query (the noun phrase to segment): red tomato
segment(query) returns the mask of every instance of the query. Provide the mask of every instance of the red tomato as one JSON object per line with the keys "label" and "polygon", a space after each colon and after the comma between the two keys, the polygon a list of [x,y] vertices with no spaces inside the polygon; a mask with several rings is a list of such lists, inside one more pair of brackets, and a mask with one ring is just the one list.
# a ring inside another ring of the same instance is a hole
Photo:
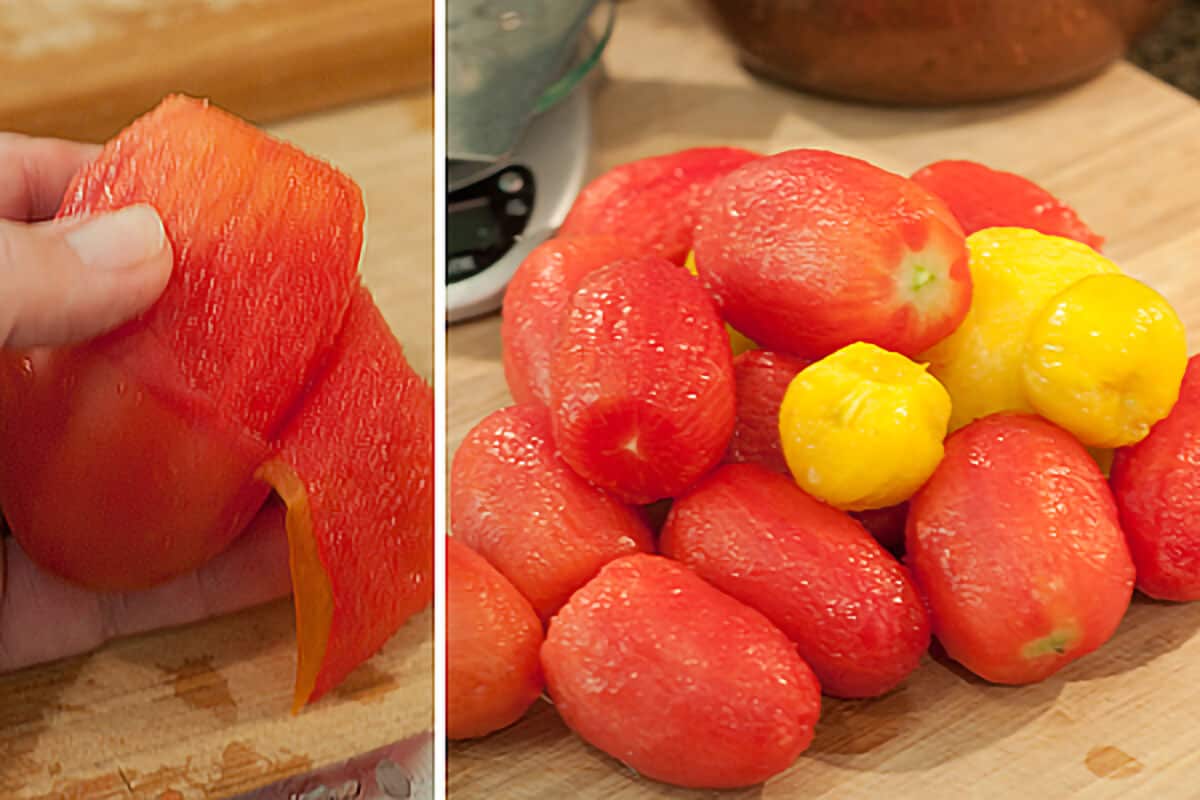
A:
{"label": "red tomato", "polygon": [[696,214],[714,181],[735,168],[761,157],[756,153],[732,147],[688,148],[674,153],[643,158],[617,166],[593,180],[580,192],[558,232],[558,236],[606,235],[621,239],[639,248],[641,253],[658,255],[680,266],[691,248]]}
{"label": "red tomato", "polygon": [[541,694],[543,683],[539,657],[543,636],[542,624],[529,604],[512,585],[480,556],[453,538],[446,539],[446,729],[448,738],[457,739],[479,737],[508,726],[520,718]]}
{"label": "red tomato", "polygon": [[992,169],[982,164],[964,160],[944,160],[925,166],[912,175],[912,179],[945,202],[968,235],[987,227],[1022,227],[1076,240],[1098,250],[1105,240],[1091,230],[1072,208],[1033,182],[1017,174]]}
{"label": "red tomato", "polygon": [[225,548],[248,523],[268,496],[269,487],[252,476],[269,451],[262,439],[226,421],[185,393],[142,383],[131,369],[111,359],[102,348],[88,346],[0,358],[0,472],[0,504],[21,547],[42,567],[85,587],[111,591],[131,590],[154,585],[198,566]]}
{"label": "red tomato", "polygon": [[1200,359],[1193,356],[1189,362],[1178,400],[1168,416],[1154,426],[1148,436],[1136,444],[1116,451],[1113,463],[1111,481],[1121,520],[1137,571],[1137,587],[1149,596],[1164,600],[1187,601],[1200,599],[1200,423]]}
{"label": "red tomato", "polygon": [[734,361],[737,401],[736,423],[725,460],[731,463],[757,463],[780,474],[790,474],[783,454],[779,426],[780,407],[788,387],[797,374],[811,362],[804,359],[765,350],[750,350],[735,357]]}
{"label": "red tomato", "polygon": [[851,698],[877,696],[894,688],[916,668],[930,641],[930,623],[922,601],[908,572],[850,516],[805,494],[791,479],[754,464],[724,465],[675,502],[659,543],[663,554],[681,561],[711,584],[762,613],[795,642],[799,653],[812,668],[826,694]]}
{"label": "red tomato", "polygon": [[527,598],[541,619],[548,620],[575,591],[595,576],[604,564],[623,555],[653,550],[652,535],[640,513],[576,474],[558,454],[553,439],[549,412],[538,404],[507,407],[486,417],[473,428],[457,450],[453,459],[449,502],[453,530],[457,539],[482,555]]}
{"label": "red tomato", "polygon": [[819,684],[786,637],[763,616],[706,583],[685,567],[658,556],[634,555],[611,562],[573,598],[551,622],[541,654],[549,692],[563,720],[585,740],[648,777],[681,786],[699,788],[729,788],[756,784],[787,768],[811,742],[820,707]]}
{"label": "red tomato", "polygon": [[364,212],[358,187],[334,168],[201,101],[172,96],[120,134],[72,181],[59,214],[67,217],[148,202],[159,212],[175,255],[174,271],[162,296],[144,315],[97,341],[74,349],[15,355],[2,372],[0,502],[22,547],[42,566],[87,587],[108,590],[142,589],[193,569],[229,544],[266,498],[267,487],[251,478],[271,439],[289,418],[337,335],[356,284]]}
{"label": "red tomato", "polygon": [[997,683],[1020,684],[1042,680],[1106,642],[1116,630],[1131,600],[1135,570],[1118,522],[1115,502],[1097,465],[1084,448],[1065,431],[1035,416],[999,414],[982,418],[957,431],[947,440],[945,457],[928,482],[910,502],[906,538],[908,562],[930,606],[934,633],[950,656],[981,677]]}
{"label": "red tomato", "polygon": [[545,405],[550,403],[550,362],[559,338],[564,314],[571,296],[586,275],[623,258],[639,255],[637,247],[621,239],[599,236],[583,236],[569,239],[559,238],[550,239],[533,250],[519,266],[505,291],[501,329],[502,355],[505,377],[513,400],[517,403],[538,402]]}
{"label": "red tomato", "polygon": [[711,298],[692,276],[658,257],[624,260],[587,275],[571,299],[551,366],[551,406],[555,441],[565,461],[586,478],[630,503],[647,503],[680,493],[720,462],[728,446],[734,424],[736,403],[731,351],[728,336]]}
{"label": "red tomato", "polygon": [[910,180],[854,158],[822,150],[789,150],[747,163],[714,182],[695,229],[695,254],[699,277],[716,297],[722,316],[732,326],[762,347],[817,360],[853,342],[864,341],[911,356],[921,352],[951,333],[965,317],[972,297],[964,236],[959,225],[941,200]]}

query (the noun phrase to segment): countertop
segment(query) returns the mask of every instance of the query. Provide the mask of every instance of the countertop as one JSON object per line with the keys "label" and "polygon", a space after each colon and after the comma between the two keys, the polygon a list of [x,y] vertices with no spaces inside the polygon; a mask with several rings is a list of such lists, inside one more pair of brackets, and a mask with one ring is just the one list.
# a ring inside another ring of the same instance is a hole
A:
{"label": "countertop", "polygon": [[428,87],[432,56],[433,4],[427,0],[163,0],[54,0],[50,2],[0,1],[0,76],[0,130],[104,141],[169,91],[203,96],[258,124]]}

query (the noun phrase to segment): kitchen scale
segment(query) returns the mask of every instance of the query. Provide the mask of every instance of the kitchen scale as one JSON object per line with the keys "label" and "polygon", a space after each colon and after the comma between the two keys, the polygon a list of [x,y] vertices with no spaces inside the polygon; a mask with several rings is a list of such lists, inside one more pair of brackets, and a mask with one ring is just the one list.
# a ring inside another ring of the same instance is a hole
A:
{"label": "kitchen scale", "polygon": [[533,248],[554,234],[585,180],[590,139],[590,95],[585,79],[593,73],[616,22],[614,0],[449,0],[447,7],[447,129],[446,290],[447,320],[456,322],[489,313],[501,307],[504,290],[518,265]]}

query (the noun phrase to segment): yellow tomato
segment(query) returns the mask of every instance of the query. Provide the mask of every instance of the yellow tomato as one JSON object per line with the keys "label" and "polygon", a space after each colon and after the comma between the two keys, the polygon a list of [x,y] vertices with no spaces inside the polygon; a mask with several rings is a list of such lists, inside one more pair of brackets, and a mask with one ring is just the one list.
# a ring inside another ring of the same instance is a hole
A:
{"label": "yellow tomato", "polygon": [[1036,315],[1056,295],[1080,279],[1093,275],[1120,272],[1116,266],[1085,244],[1023,228],[992,228],[978,231],[967,238],[973,287],[972,304],[964,321],[955,332],[920,357],[930,365],[929,370],[945,387],[953,401],[951,429],[956,429],[977,418],[1001,411],[1034,411],[1026,397],[1022,376],[1022,364],[1026,335]]}
{"label": "yellow tomato", "polygon": [[1038,413],[1069,431],[1088,447],[1113,448],[1132,444],[1144,438],[1152,425],[1167,415],[1176,402],[1187,361],[1185,327],[1167,301],[1150,287],[1124,275],[1098,275],[1077,281],[1053,298],[1033,320],[1025,342],[1022,376],[1027,399]]}
{"label": "yellow tomato", "polygon": [[785,459],[796,482],[810,494],[836,507],[855,511],[891,506],[907,500],[927,480],[943,456],[943,443],[951,410],[950,397],[940,383],[927,373],[925,366],[871,344],[853,343],[802,370],[790,383],[781,406],[779,425]]}
{"label": "yellow tomato", "polygon": [[[757,345],[750,339],[736,330],[726,322],[726,329],[729,337],[733,355],[736,356],[747,351],[757,349]],[[694,276],[698,276],[694,251],[689,251],[685,261],[685,268]]]}

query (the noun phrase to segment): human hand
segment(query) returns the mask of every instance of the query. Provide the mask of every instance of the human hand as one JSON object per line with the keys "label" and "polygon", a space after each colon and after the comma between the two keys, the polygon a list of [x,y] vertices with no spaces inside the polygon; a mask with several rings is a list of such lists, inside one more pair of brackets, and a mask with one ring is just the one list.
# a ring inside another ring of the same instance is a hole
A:
{"label": "human hand", "polygon": [[0,348],[60,345],[91,338],[119,325],[151,305],[168,283],[172,264],[171,250],[156,212],[148,206],[136,206],[97,216],[52,220],[72,175],[99,153],[98,146],[0,133]]}
{"label": "human hand", "polygon": [[[98,146],[0,133],[0,349],[66,345],[97,336],[140,314],[158,298],[170,278],[173,256],[158,215],[150,206],[141,205],[89,217],[52,220],[71,177],[100,152]],[[98,594],[76,587],[35,567],[12,538],[0,539],[0,672],[88,651],[113,638],[185,623],[255,605],[288,594],[290,582],[282,511],[274,503],[264,508],[232,548],[194,572],[148,591],[120,594]]]}

